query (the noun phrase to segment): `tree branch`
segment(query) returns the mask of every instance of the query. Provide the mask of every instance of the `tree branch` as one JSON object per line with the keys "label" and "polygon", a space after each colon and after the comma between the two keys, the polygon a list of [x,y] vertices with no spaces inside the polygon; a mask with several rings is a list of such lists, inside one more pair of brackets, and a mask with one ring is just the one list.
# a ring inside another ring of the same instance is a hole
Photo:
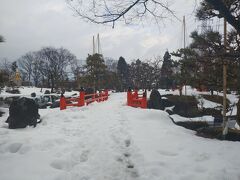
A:
{"label": "tree branch", "polygon": [[233,26],[237,31],[240,35],[240,20],[239,16],[238,19],[232,15],[230,11],[226,6],[222,0],[206,0],[206,2],[212,5],[215,10],[219,11],[219,12],[222,16],[226,18],[227,22]]}
{"label": "tree branch", "polygon": [[[104,0],[94,1],[93,4],[89,4],[87,1],[84,3],[79,0],[66,0],[69,6],[76,14],[76,15],[81,17],[81,18],[96,24],[102,24],[113,23],[112,27],[114,28],[115,22],[121,19],[125,21],[126,25],[127,24],[135,19],[141,19],[145,16],[146,18],[149,12],[150,16],[155,18],[156,23],[158,19],[167,18],[167,16],[164,16],[165,11],[172,16],[181,21],[180,19],[176,17],[173,11],[169,9],[168,4],[165,4],[157,0],[132,0],[121,2],[123,1],[108,0]],[[85,9],[84,5],[87,7]],[[98,4],[95,3],[98,2]]]}

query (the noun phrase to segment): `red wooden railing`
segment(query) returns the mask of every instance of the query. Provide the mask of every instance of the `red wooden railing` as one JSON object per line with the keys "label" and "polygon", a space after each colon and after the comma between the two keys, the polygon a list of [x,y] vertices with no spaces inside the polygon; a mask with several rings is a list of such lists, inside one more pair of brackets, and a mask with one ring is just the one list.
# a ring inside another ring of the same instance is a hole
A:
{"label": "red wooden railing", "polygon": [[134,107],[147,108],[147,92],[145,91],[142,93],[140,93],[135,89],[133,92],[130,88],[127,93],[127,105],[130,106]]}
{"label": "red wooden railing", "polygon": [[81,90],[83,91],[80,91],[79,97],[73,98],[67,98],[63,95],[61,96],[60,101],[60,110],[63,110],[67,108],[67,106],[75,106],[79,107],[90,104],[91,103],[95,101],[99,102],[104,101],[106,101],[108,98],[108,90],[105,90],[98,93],[90,94],[85,95],[85,91]]}

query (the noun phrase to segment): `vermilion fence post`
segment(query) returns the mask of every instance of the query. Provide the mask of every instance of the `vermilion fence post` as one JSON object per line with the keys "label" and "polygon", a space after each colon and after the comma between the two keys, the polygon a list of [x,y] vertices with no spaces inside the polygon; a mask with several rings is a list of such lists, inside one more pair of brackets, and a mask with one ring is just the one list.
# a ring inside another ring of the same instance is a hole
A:
{"label": "vermilion fence post", "polygon": [[99,98],[100,90],[99,92],[95,94],[95,101],[99,102]]}
{"label": "vermilion fence post", "polygon": [[101,102],[102,92],[99,92],[98,95],[98,102]]}
{"label": "vermilion fence post", "polygon": [[60,110],[62,110],[66,109],[66,100],[63,94],[61,94],[60,101]]}
{"label": "vermilion fence post", "polygon": [[127,105],[130,106],[131,106],[131,99],[132,95],[131,88],[129,86],[127,93]]}
{"label": "vermilion fence post", "polygon": [[[85,92],[83,88],[81,88],[79,95],[79,97],[77,98],[70,98],[69,101],[68,105],[66,99],[63,94],[61,94],[60,101],[60,110],[63,110],[67,108],[67,106],[76,106],[80,107],[85,105],[86,102],[86,105],[90,104],[90,103],[95,101],[99,102],[104,101],[108,99],[108,90],[105,90],[101,92],[92,94],[91,96],[90,94],[91,98],[92,99],[87,99],[89,100],[85,101]],[[72,101],[76,102],[77,100],[77,104],[72,103],[71,101]]]}
{"label": "vermilion fence post", "polygon": [[90,102],[94,102],[95,100],[95,94],[96,96],[95,92],[92,96],[92,101]]}
{"label": "vermilion fence post", "polygon": [[106,96],[105,100],[108,100],[108,90],[106,88],[105,92],[105,96]]}
{"label": "vermilion fence post", "polygon": [[100,94],[101,98],[101,101],[105,101],[105,90],[104,90],[103,91],[102,90]]}
{"label": "vermilion fence post", "polygon": [[79,106],[84,106],[85,104],[85,92],[83,88],[81,88],[80,93],[79,102]]}

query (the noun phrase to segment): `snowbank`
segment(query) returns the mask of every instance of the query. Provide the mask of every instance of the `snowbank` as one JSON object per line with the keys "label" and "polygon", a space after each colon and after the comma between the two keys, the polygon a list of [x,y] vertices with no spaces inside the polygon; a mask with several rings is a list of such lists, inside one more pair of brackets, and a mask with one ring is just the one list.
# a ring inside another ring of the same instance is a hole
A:
{"label": "snowbank", "polygon": [[95,180],[157,180],[161,179],[172,180],[196,180],[209,179],[214,180],[225,179],[238,180],[240,176],[239,166],[240,162],[238,158],[240,146],[240,142],[231,142],[206,139],[195,136],[193,131],[174,125],[166,112],[158,110],[139,109],[126,106],[126,93],[113,93],[110,97],[108,101],[100,103],[94,103],[81,108],[75,107],[62,111],[58,109],[48,109],[40,110],[43,122],[35,128],[30,128],[15,130],[7,129],[4,122],[8,114],[0,118],[0,179],[7,180]]}

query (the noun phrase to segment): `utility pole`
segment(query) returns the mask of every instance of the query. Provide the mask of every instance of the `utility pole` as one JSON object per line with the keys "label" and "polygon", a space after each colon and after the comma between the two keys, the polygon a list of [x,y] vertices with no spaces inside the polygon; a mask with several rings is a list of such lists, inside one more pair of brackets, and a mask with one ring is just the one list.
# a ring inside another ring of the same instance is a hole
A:
{"label": "utility pole", "polygon": [[98,32],[97,39],[98,50],[98,54],[100,54],[100,41],[99,34]]}
{"label": "utility pole", "polygon": [[95,39],[93,35],[93,56],[96,52],[95,51]]}
{"label": "utility pole", "polygon": [[[184,50],[186,47],[186,27],[185,16],[183,16],[183,29],[184,43]],[[185,83],[185,97],[187,95],[186,82]],[[185,55],[184,56],[185,58]]]}
{"label": "utility pole", "polygon": [[183,28],[184,42],[184,50],[186,46],[186,27],[185,16],[183,16]]}
{"label": "utility pole", "polygon": [[[228,120],[226,116],[226,102],[227,96],[226,98],[227,88],[227,64],[226,59],[223,59],[223,129],[222,134],[224,139],[228,132]],[[227,23],[225,17],[224,19],[224,51],[226,54],[227,50]]]}

